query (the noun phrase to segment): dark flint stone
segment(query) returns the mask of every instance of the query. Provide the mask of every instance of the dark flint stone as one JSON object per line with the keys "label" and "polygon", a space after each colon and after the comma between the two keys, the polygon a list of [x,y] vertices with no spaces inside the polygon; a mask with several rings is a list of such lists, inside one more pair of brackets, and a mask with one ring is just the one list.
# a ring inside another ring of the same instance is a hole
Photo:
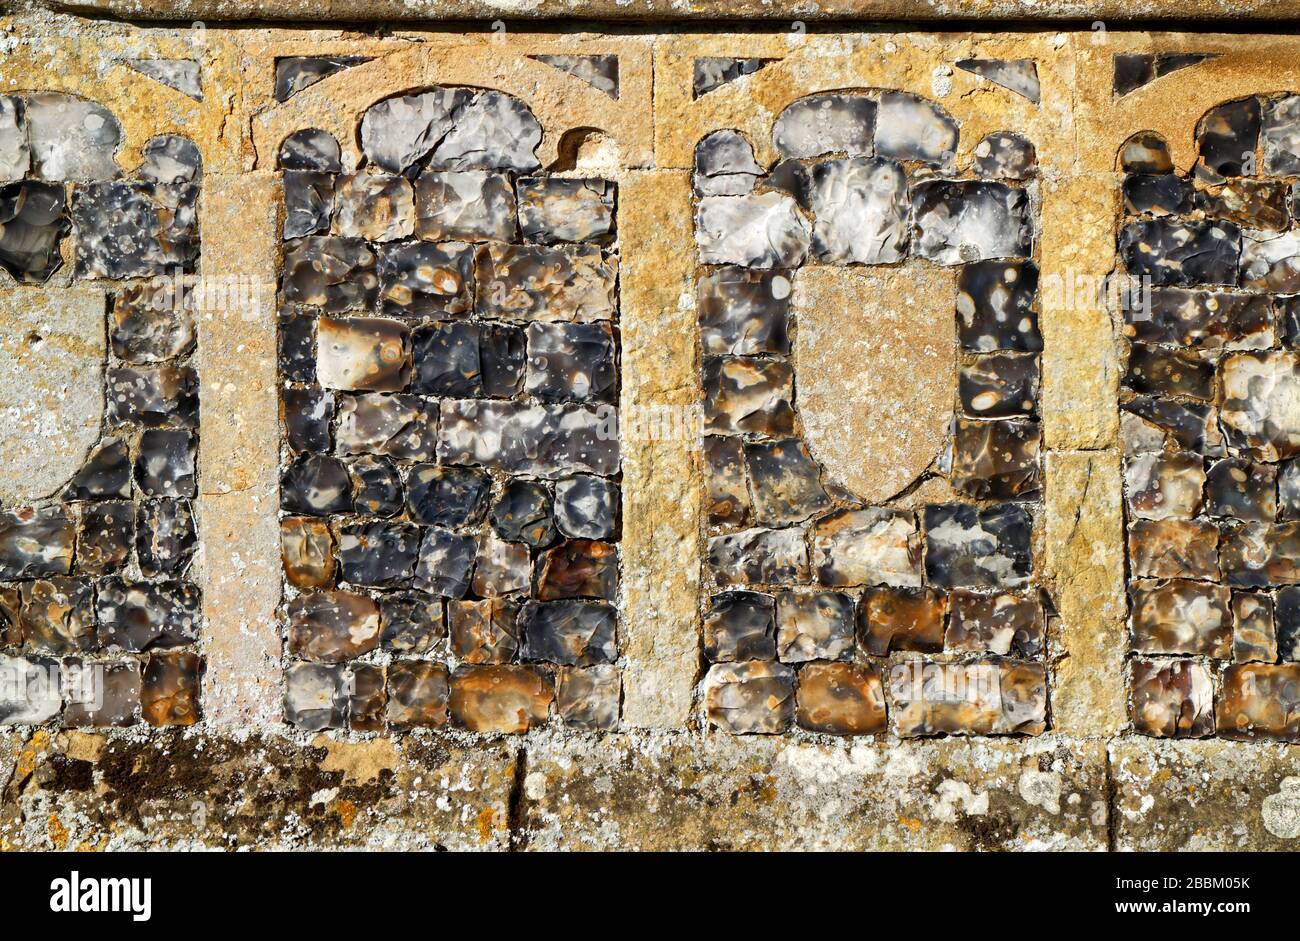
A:
{"label": "dark flint stone", "polygon": [[933,180],[917,183],[912,190],[912,217],[916,232],[913,242],[914,253],[919,257],[944,265],[964,264],[991,259],[1028,257],[1032,252],[1032,230],[1028,198],[1024,190],[998,182]]}
{"label": "dark flint stone", "polygon": [[1300,518],[1300,458],[1281,463],[1278,479],[1278,492],[1279,514],[1281,519],[1291,520]]}
{"label": "dark flint stone", "polygon": [[290,311],[282,311],[279,315],[278,344],[279,348],[278,359],[279,368],[282,379],[295,382],[312,383],[316,382],[316,332],[317,318],[311,315]]}
{"label": "dark flint stone", "polygon": [[300,588],[327,588],[333,585],[336,566],[333,536],[327,524],[323,520],[301,517],[289,517],[281,519],[281,556],[283,569],[288,582]]}
{"label": "dark flint stone", "polygon": [[1036,493],[1040,484],[1039,469],[1040,427],[1037,422],[1014,420],[980,422],[957,419],[955,424],[954,447],[950,478],[955,489],[975,499],[1004,499]]}
{"label": "dark flint stone", "polygon": [[405,173],[430,152],[436,144],[448,134],[454,114],[473,97],[473,91],[461,88],[434,88],[419,94],[389,98],[371,105],[363,115],[360,128],[360,144],[368,162],[391,173]]}
{"label": "dark flint stone", "polygon": [[621,676],[617,667],[609,664],[601,664],[586,668],[566,667],[556,672],[556,702],[557,712],[567,727],[591,731],[606,731],[615,728],[618,722],[621,696]]}
{"label": "dark flint stone", "polygon": [[372,307],[378,295],[379,285],[374,251],[362,239],[325,236],[311,236],[289,242],[285,250],[281,287],[286,302],[316,306],[330,312]]}
{"label": "dark flint stone", "polygon": [[735,130],[718,130],[699,140],[694,153],[693,185],[696,196],[736,196],[750,194],[764,173],[762,167],[756,162],[751,144],[745,137]]}
{"label": "dark flint stone", "polygon": [[297,170],[314,171],[325,173],[341,173],[340,147],[336,139],[329,132],[312,128],[298,131],[285,138],[280,147],[278,156],[280,168],[287,171]]}
{"label": "dark flint stone", "polygon": [[1209,402],[1213,397],[1214,364],[1189,351],[1167,349],[1134,342],[1130,348],[1127,368],[1123,381],[1124,386],[1135,392],[1143,394],[1185,396]]}
{"label": "dark flint stone", "polygon": [[773,141],[778,151],[787,157],[808,158],[833,153],[845,153],[851,155],[872,155],[876,125],[877,103],[865,96],[833,93],[803,97],[787,106],[773,123]]}
{"label": "dark flint stone", "polygon": [[336,457],[310,453],[301,455],[290,464],[281,479],[281,509],[290,512],[322,517],[334,514],[351,512],[353,508],[351,481],[346,465]]}
{"label": "dark flint stone", "polygon": [[1282,661],[1300,661],[1300,587],[1292,586],[1283,588],[1276,593],[1274,611],[1277,649]]}
{"label": "dark flint stone", "polygon": [[516,201],[508,175],[481,171],[442,173],[426,170],[414,181],[415,215],[415,235],[426,242],[466,241],[479,242],[491,240],[509,242],[517,240]]}
{"label": "dark flint stone", "polygon": [[1034,659],[1041,656],[1045,642],[1045,622],[1043,606],[1038,595],[1034,593],[1025,595],[1007,594],[984,595],[966,591],[953,592],[950,623],[946,636],[947,650],[958,652],[980,652]]}
{"label": "dark flint stone", "polygon": [[364,394],[340,397],[335,437],[336,452],[343,454],[379,454],[402,460],[431,460],[436,452],[437,402],[413,395]]}
{"label": "dark flint stone", "polygon": [[733,357],[706,357],[703,364],[702,377],[705,399],[705,431],[709,433],[738,434],[748,433],[772,436],[788,435],[794,433],[793,388],[793,369],[783,360],[763,360]]}
{"label": "dark flint stone", "polygon": [[525,602],[519,617],[519,625],[523,635],[522,658],[573,666],[588,666],[600,663],[612,663],[617,657],[617,616],[612,604],[575,601],[554,601],[549,603]]}
{"label": "dark flint stone", "polygon": [[542,54],[529,57],[568,74],[603,92],[616,101],[619,97],[619,57],[614,54],[582,55],[563,55]]}
{"label": "dark flint stone", "polygon": [[1038,105],[1040,100],[1040,87],[1035,60],[1029,59],[1006,60],[1002,59],[972,59],[957,60],[954,64],[957,68],[970,72],[1007,89]]}
{"label": "dark flint stone", "polygon": [[542,548],[554,541],[556,534],[552,497],[544,483],[519,479],[510,479],[492,508],[490,520],[494,532],[503,540],[523,543],[533,548]]}
{"label": "dark flint stone", "polygon": [[119,439],[110,439],[96,450],[71,480],[63,494],[63,500],[79,501],[131,496],[131,466],[127,445]]}
{"label": "dark flint stone", "polygon": [[1133,174],[1173,174],[1174,167],[1167,143],[1159,134],[1145,130],[1130,137],[1122,149],[1120,162],[1122,171]]}
{"label": "dark flint stone", "polygon": [[20,587],[22,600],[21,627],[28,649],[41,653],[64,655],[88,651],[96,648],[94,593],[90,580],[60,576],[53,576],[47,579],[23,583]]}
{"label": "dark flint stone", "polygon": [[531,585],[531,562],[529,548],[521,543],[509,542],[497,538],[492,534],[485,534],[480,544],[471,587],[476,596],[487,598],[528,591]]}
{"label": "dark flint stone", "polygon": [[322,317],[317,327],[318,337],[317,373],[322,386],[336,389],[387,392],[403,391],[411,379],[410,329],[406,324],[386,318],[358,317],[343,319]]}
{"label": "dark flint stone", "polygon": [[462,598],[469,587],[471,572],[477,553],[475,537],[468,535],[460,535],[439,527],[432,527],[425,530],[415,571],[414,585],[418,589],[449,598]]}
{"label": "dark flint stone", "polygon": [[751,525],[753,520],[753,510],[746,481],[743,459],[743,445],[740,439],[730,437],[708,436],[704,438],[704,450],[709,524],[715,526],[740,527]]}
{"label": "dark flint stone", "polygon": [[705,656],[712,662],[759,660],[771,660],[776,658],[775,620],[775,599],[769,595],[747,591],[730,591],[711,596],[703,622]]}
{"label": "dark flint stone", "polygon": [[285,213],[282,237],[287,240],[324,233],[328,230],[334,205],[335,175],[313,171],[288,171],[283,174]]}
{"label": "dark flint stone", "polygon": [[[1232,658],[1236,663],[1256,661],[1272,663],[1278,659],[1278,632],[1275,624],[1273,600],[1266,594],[1234,592],[1232,596],[1233,628]],[[1289,659],[1300,659],[1300,651],[1296,645],[1300,638],[1300,593],[1294,587],[1279,591],[1277,598],[1280,615],[1289,650]]]}
{"label": "dark flint stone", "polygon": [[516,327],[491,323],[481,325],[479,341],[479,363],[483,394],[492,397],[513,397],[518,393],[525,374],[527,356],[525,331]]}
{"label": "dark flint stone", "polygon": [[1166,431],[1185,449],[1209,456],[1220,456],[1225,452],[1217,421],[1217,410],[1211,405],[1200,403],[1183,403],[1147,396],[1140,396],[1120,405],[1122,409],[1139,416]]}
{"label": "dark flint stone", "polygon": [[1188,660],[1155,660],[1135,659],[1132,663],[1130,694],[1134,729],[1141,734],[1159,737],[1204,737],[1214,733],[1213,681],[1205,664]]}
{"label": "dark flint stone", "polygon": [[593,598],[613,601],[616,597],[618,576],[618,558],[615,546],[605,542],[576,538],[541,553],[536,596],[543,601],[577,598]]}
{"label": "dark flint stone", "polygon": [[1256,522],[1273,522],[1277,513],[1276,483],[1277,479],[1277,466],[1253,463],[1235,458],[1229,458],[1213,463],[1206,475],[1206,511],[1213,517],[1227,517]]}
{"label": "dark flint stone", "polygon": [[368,522],[340,526],[338,540],[338,555],[341,579],[352,584],[370,587],[398,587],[409,583],[418,557],[421,534],[419,527],[401,522]]}
{"label": "dark flint stone", "polygon": [[[808,171],[798,160],[786,159],[775,164],[762,182],[762,189],[773,190],[787,194],[793,198],[800,207],[807,211],[811,211],[811,181]],[[735,269],[741,271],[747,269]]]}
{"label": "dark flint stone", "polygon": [[1131,589],[1131,644],[1134,651],[1147,654],[1178,654],[1226,659],[1231,653],[1233,622],[1230,607],[1232,593],[1225,587],[1192,580],[1174,579],[1163,583],[1134,585]]}
{"label": "dark flint stone", "polygon": [[128,651],[142,651],[157,647],[173,647],[191,643],[197,639],[201,620],[199,589],[191,584],[173,581],[150,583],[130,583],[119,578],[109,578],[99,583],[96,607],[99,641],[105,648],[120,647]]}
{"label": "dark flint stone", "polygon": [[620,457],[616,411],[611,406],[553,405],[499,401],[443,400],[439,430],[438,457],[443,464],[478,465],[514,474],[553,477],[578,471],[610,476],[618,472]]}
{"label": "dark flint stone", "polygon": [[363,595],[341,591],[302,594],[289,603],[288,610],[290,620],[288,644],[289,655],[326,663],[336,663],[362,656],[378,647],[380,630],[378,605],[372,599]]}
{"label": "dark flint stone", "polygon": [[457,170],[482,169],[511,170],[528,173],[541,167],[535,153],[542,140],[542,127],[528,106],[510,95],[495,90],[475,91],[470,98],[456,108],[450,128],[439,139],[429,159],[429,167]]}
{"label": "dark flint stone", "polygon": [[804,530],[796,528],[777,530],[754,528],[726,535],[710,537],[708,545],[708,564],[719,584],[724,586],[796,583],[807,582],[811,576]]}
{"label": "dark flint stone", "polygon": [[831,506],[832,502],[821,482],[820,467],[813,459],[800,439],[791,438],[769,442],[745,443],[745,462],[752,488],[756,520],[760,525],[777,526],[800,522]]}
{"label": "dark flint stone", "polygon": [[1264,173],[1271,176],[1293,176],[1300,172],[1300,97],[1294,94],[1265,100],[1264,104],[1262,128],[1264,160]]}
{"label": "dark flint stone", "polygon": [[421,523],[446,527],[459,527],[476,521],[479,517],[491,483],[487,474],[477,469],[420,464],[411,467],[407,477],[407,504],[412,520]]}
{"label": "dark flint stone", "polygon": [[979,177],[990,180],[1024,181],[1033,176],[1037,168],[1037,155],[1033,144],[1017,134],[1006,132],[994,132],[986,136],[972,151],[972,170]]}
{"label": "dark flint stone", "polygon": [[1031,262],[988,261],[965,265],[958,274],[957,323],[962,349],[980,352],[1007,350],[1035,352],[1042,350],[1042,339],[1033,305],[1038,285],[1038,268]]}
{"label": "dark flint stone", "polygon": [[197,214],[199,190],[196,185],[165,185],[149,183],[118,183],[97,182],[76,186],[71,213],[76,233],[76,276],[83,278],[103,278],[117,280],[170,273],[176,269],[190,270],[198,256],[199,244]]}
{"label": "dark flint stone", "polygon": [[945,588],[987,588],[1016,587],[1026,582],[1032,570],[1031,549],[1032,520],[1026,508],[1015,504],[1006,504],[983,508],[962,504],[944,504],[926,506],[923,513],[926,546],[925,567],[927,580],[932,585]]}
{"label": "dark flint stone", "polygon": [[413,727],[441,727],[447,723],[449,686],[447,668],[441,664],[418,660],[395,660],[387,670],[388,696],[386,718],[390,727],[394,729]]}
{"label": "dark flint stone", "polygon": [[1197,175],[1218,183],[1222,177],[1254,176],[1257,172],[1254,166],[1254,155],[1257,149],[1261,120],[1260,104],[1258,99],[1252,97],[1222,104],[1210,110],[1201,120],[1197,135],[1200,157],[1197,169]]}
{"label": "dark flint stone", "polygon": [[348,687],[348,728],[354,731],[379,732],[384,730],[387,700],[383,667],[358,663],[351,666]]}
{"label": "dark flint stone", "polygon": [[71,230],[62,185],[25,180],[0,187],[0,265],[19,283],[44,283],[62,266],[59,241]]}
{"label": "dark flint stone", "polygon": [[110,501],[88,505],[83,508],[77,538],[77,570],[84,574],[100,576],[119,573],[128,561],[135,536],[135,505],[122,501]]}
{"label": "dark flint stone", "polygon": [[1124,470],[1128,509],[1133,517],[1159,519],[1195,516],[1201,508],[1205,481],[1204,458],[1195,454],[1169,450],[1147,452],[1133,456],[1127,460]]}
{"label": "dark flint stone", "polygon": [[1295,296],[1275,298],[1275,303],[1281,318],[1283,340],[1287,347],[1294,349],[1300,347],[1300,295]]}
{"label": "dark flint stone", "polygon": [[473,251],[469,246],[453,243],[404,242],[382,245],[379,249],[379,273],[381,284],[382,312],[391,315],[417,317],[464,314],[472,308]]}
{"label": "dark flint stone", "polygon": [[861,665],[839,662],[813,662],[799,670],[796,720],[801,729],[833,735],[861,735],[885,732],[887,723],[886,704],[878,668],[873,665]]}
{"label": "dark flint stone", "polygon": [[63,680],[67,693],[67,704],[63,717],[64,727],[128,727],[136,724],[141,694],[141,677],[140,666],[136,661],[118,662],[83,662],[74,660],[64,663]]}
{"label": "dark flint stone", "polygon": [[204,670],[204,660],[196,654],[184,651],[153,652],[144,665],[141,698],[142,713],[146,722],[154,726],[183,726],[195,724],[201,716],[199,701],[201,676]]}
{"label": "dark flint stone", "polygon": [[0,586],[0,650],[20,647],[22,643],[21,612],[21,590],[19,585]]}
{"label": "dark flint stone", "polygon": [[397,470],[390,461],[382,457],[365,455],[348,461],[349,473],[352,479],[355,511],[360,514],[382,517],[392,517],[401,512],[405,505],[404,495],[400,477]]}
{"label": "dark flint stone", "polygon": [[197,547],[197,537],[194,520],[189,502],[177,500],[152,500],[139,503],[136,524],[136,550],[141,572],[148,577],[177,574],[183,571]]}
{"label": "dark flint stone", "polygon": [[285,671],[284,711],[286,722],[306,731],[313,732],[344,727],[348,703],[346,666],[298,662],[289,664]]}
{"label": "dark flint stone", "polygon": [[959,130],[957,122],[938,105],[921,97],[900,91],[886,91],[881,94],[875,130],[875,150],[877,155],[904,161],[920,161],[941,168],[951,168],[958,148]]}
{"label": "dark flint stone", "polygon": [[1217,58],[1218,54],[1208,53],[1159,53],[1156,57],[1156,77],[1162,77],[1174,71],[1198,64],[1207,60]]}
{"label": "dark flint stone", "polygon": [[[1267,588],[1277,585],[1300,583],[1300,521],[1274,524],[1246,523],[1225,529],[1219,551],[1224,583],[1237,588]],[[1215,577],[1212,571],[1208,577]]]}
{"label": "dark flint stone", "polygon": [[499,598],[482,600],[452,600],[447,603],[447,616],[451,651],[459,661],[475,664],[501,664],[513,661],[519,648],[519,628],[516,624],[520,608],[517,602]]}
{"label": "dark flint stone", "polygon": [[521,232],[526,240],[547,244],[584,241],[605,244],[613,239],[615,184],[601,179],[543,178],[523,178],[518,182],[518,202]]}
{"label": "dark flint stone", "polygon": [[190,431],[151,429],[141,435],[135,469],[137,484],[144,495],[150,497],[193,497],[197,495],[195,476],[195,463],[196,439]]}
{"label": "dark flint stone", "polygon": [[776,596],[777,651],[779,659],[786,663],[814,660],[851,660],[854,652],[854,605],[850,596],[836,592],[819,592],[811,594],[800,594],[784,590]]}
{"label": "dark flint stone", "polygon": [[1230,344],[1241,346],[1272,346],[1274,330],[1272,309],[1268,297],[1228,291],[1191,290],[1173,287],[1159,287],[1149,290],[1149,307],[1132,303],[1126,305],[1124,333],[1136,340],[1157,343],[1168,343],[1212,349]]}
{"label": "dark flint stone", "polygon": [[869,589],[858,606],[858,628],[862,643],[868,653],[874,656],[886,656],[892,651],[938,652],[943,650],[948,603],[947,595],[931,589],[888,586]]}
{"label": "dark flint stone", "polygon": [[55,506],[46,508],[26,508],[0,512],[0,581],[54,575],[67,574],[71,568],[75,538],[75,523],[66,508]]}
{"label": "dark flint stone", "polygon": [[150,139],[142,149],[144,160],[138,171],[139,178],[146,181],[170,185],[200,182],[202,175],[202,158],[197,146],[187,138],[176,135],[161,135]]}
{"label": "dark flint stone", "polygon": [[1155,56],[1151,54],[1142,54],[1120,54],[1113,57],[1113,90],[1116,95],[1123,96],[1155,80]]}
{"label": "dark flint stone", "polygon": [[534,323],[527,327],[528,362],[525,390],[543,401],[614,401],[617,393],[617,365],[612,327],[606,323],[575,324],[563,323],[546,324]]}
{"label": "dark flint stone", "polygon": [[181,356],[192,348],[195,340],[195,329],[192,314],[176,301],[170,291],[134,286],[119,292],[114,301],[110,325],[111,341],[114,355],[126,362],[141,364],[153,363]]}
{"label": "dark flint stone", "polygon": [[1123,186],[1123,192],[1126,211],[1133,214],[1173,215],[1190,212],[1193,200],[1193,189],[1190,183],[1180,177],[1170,174],[1134,174],[1126,177]]}
{"label": "dark flint stone", "polygon": [[994,353],[980,356],[959,369],[959,395],[963,410],[970,416],[996,418],[1035,413],[1039,384],[1039,363],[1035,354]]}
{"label": "dark flint stone", "polygon": [[611,319],[616,309],[617,258],[605,256],[599,247],[585,244],[559,246],[513,245],[492,242],[480,247],[476,257],[476,313],[488,318],[510,320],[590,321]]}
{"label": "dark flint stone", "polygon": [[281,415],[288,443],[293,450],[299,452],[306,451],[329,452],[332,447],[331,427],[335,412],[335,401],[332,393],[317,387],[307,388],[291,388],[283,389],[281,399]]}
{"label": "dark flint stone", "polygon": [[1236,284],[1241,232],[1235,224],[1205,220],[1180,220],[1160,218],[1130,222],[1120,232],[1119,248],[1129,275],[1149,277],[1154,285]]}
{"label": "dark flint stone", "polygon": [[1300,741],[1300,664],[1287,663],[1279,665],[1253,664],[1230,665],[1223,672],[1216,712],[1218,734],[1225,738],[1248,741],[1279,741],[1293,744]]}
{"label": "dark flint stone", "polygon": [[421,593],[410,592],[383,596],[380,601],[381,625],[381,646],[386,651],[402,654],[426,654],[446,635],[442,599]]}
{"label": "dark flint stone", "polygon": [[1288,183],[1245,179],[1234,179],[1220,186],[1212,186],[1196,192],[1196,206],[1208,216],[1238,224],[1249,229],[1265,231],[1284,231],[1289,225],[1288,203],[1290,190]]}
{"label": "dark flint stone", "polygon": [[710,667],[703,684],[706,714],[711,724],[731,734],[779,734],[788,730],[795,717],[795,694],[796,674],[792,668],[784,664],[765,661],[715,664]]}
{"label": "dark flint stone", "polygon": [[299,92],[336,73],[371,60],[363,56],[341,56],[319,57],[290,56],[275,59],[275,75],[274,96],[277,102],[285,102]]}
{"label": "dark flint stone", "polygon": [[698,98],[743,76],[755,73],[770,60],[759,58],[744,58],[711,56],[695,57],[693,64],[693,75],[692,86],[693,98]]}
{"label": "dark flint stone", "polygon": [[371,172],[338,174],[335,179],[332,233],[339,236],[365,238],[371,243],[387,242],[412,236],[414,232],[414,199],[412,186],[405,177]]}
{"label": "dark flint stone", "polygon": [[480,327],[474,323],[448,322],[419,327],[412,333],[412,346],[414,369],[412,390],[423,394],[454,396],[477,396],[481,391],[480,356]]}
{"label": "dark flint stone", "polygon": [[705,354],[751,355],[765,353],[786,354],[790,348],[787,326],[792,286],[787,271],[756,271],[734,267],[709,270],[697,283],[697,304],[702,345]]}
{"label": "dark flint stone", "polygon": [[[1128,551],[1132,575],[1141,578],[1188,578],[1218,580],[1220,567],[1219,530],[1213,523],[1200,520],[1170,519],[1136,519],[1128,527]],[[1225,551],[1225,571],[1229,561]]]}
{"label": "dark flint stone", "polygon": [[619,503],[619,492],[617,486],[607,479],[586,475],[581,475],[556,481],[554,510],[556,526],[565,536],[583,539],[605,539],[614,535]]}
{"label": "dark flint stone", "polygon": [[144,427],[197,428],[199,421],[199,382],[196,370],[187,366],[162,365],[158,367],[110,368],[106,375],[106,420],[112,425],[136,425]]}

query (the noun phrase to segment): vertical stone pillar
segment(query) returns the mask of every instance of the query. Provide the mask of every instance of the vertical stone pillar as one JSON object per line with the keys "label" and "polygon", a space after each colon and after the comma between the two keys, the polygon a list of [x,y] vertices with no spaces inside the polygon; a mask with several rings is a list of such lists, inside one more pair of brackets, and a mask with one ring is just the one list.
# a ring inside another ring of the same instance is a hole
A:
{"label": "vertical stone pillar", "polygon": [[1111,318],[1098,293],[1113,266],[1117,187],[1111,174],[1100,174],[1047,177],[1043,185],[1040,292],[1044,341],[1042,402],[1045,434],[1045,574],[1060,614],[1060,643],[1065,655],[1056,665],[1052,707],[1054,729],[1070,735],[1109,735],[1125,726],[1123,666],[1126,647],[1122,483],[1119,459],[1117,397],[1119,368]]}
{"label": "vertical stone pillar", "polygon": [[699,660],[698,628],[700,473],[698,462],[698,391],[693,290],[694,262],[689,173],[681,170],[631,171],[620,183],[621,312],[623,382],[620,409],[624,482],[623,579],[624,721],[631,727],[682,728],[689,719]]}
{"label": "vertical stone pillar", "polygon": [[202,273],[209,307],[198,314],[203,434],[198,512],[201,541],[207,670],[203,686],[203,709],[210,724],[240,728],[255,722],[278,721],[281,680],[281,646],[276,608],[281,600],[278,521],[278,419],[275,298],[277,246],[277,185],[272,172],[212,174],[204,178],[201,216],[203,239]]}

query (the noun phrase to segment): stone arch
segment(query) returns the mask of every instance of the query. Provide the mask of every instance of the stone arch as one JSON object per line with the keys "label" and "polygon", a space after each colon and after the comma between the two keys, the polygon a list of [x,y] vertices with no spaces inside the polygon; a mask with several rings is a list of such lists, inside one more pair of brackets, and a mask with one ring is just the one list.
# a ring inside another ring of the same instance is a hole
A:
{"label": "stone arch", "polygon": [[[1033,176],[1029,147],[978,155],[966,176],[955,169],[960,127],[941,107],[911,93],[874,89],[815,93],[790,104],[773,122],[777,162],[764,170],[743,135],[726,129],[709,134],[697,144],[694,179],[708,511],[704,651],[707,719],[732,732],[783,731],[795,720],[808,730],[860,735],[886,728],[886,699],[893,701],[894,727],[902,735],[1032,733],[1045,728],[1044,614],[1034,583],[1030,532],[1041,489],[1038,464],[1036,271],[1032,259],[1032,193],[1020,183]],[[1002,694],[960,707],[931,701],[917,684],[891,674],[887,697],[880,679],[894,650],[935,654],[922,667],[948,681],[999,684]]]}

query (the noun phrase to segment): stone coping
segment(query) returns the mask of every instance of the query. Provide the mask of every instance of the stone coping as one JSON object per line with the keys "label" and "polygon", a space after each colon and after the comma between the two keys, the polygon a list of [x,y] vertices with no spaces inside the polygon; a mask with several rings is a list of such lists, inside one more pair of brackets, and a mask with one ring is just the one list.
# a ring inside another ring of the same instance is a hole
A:
{"label": "stone coping", "polygon": [[1044,4],[1033,0],[731,0],[322,0],[46,0],[45,5],[55,10],[149,20],[226,20],[335,22],[496,20],[511,21],[568,20],[585,19],[626,23],[682,21],[755,20],[771,25],[789,20],[797,30],[805,23],[860,21],[926,22],[994,20],[1001,21],[1110,22],[1279,20],[1300,20],[1300,4],[1293,0],[1107,0],[1050,0]]}

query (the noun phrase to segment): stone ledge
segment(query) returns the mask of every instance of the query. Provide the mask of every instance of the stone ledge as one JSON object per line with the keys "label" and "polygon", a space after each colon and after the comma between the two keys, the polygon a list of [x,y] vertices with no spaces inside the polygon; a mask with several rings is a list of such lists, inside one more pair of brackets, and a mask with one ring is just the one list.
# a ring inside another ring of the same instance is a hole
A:
{"label": "stone ledge", "polygon": [[825,0],[691,0],[684,4],[674,0],[558,0],[539,4],[534,0],[273,0],[46,0],[46,6],[62,11],[154,20],[237,20],[334,22],[473,20],[556,20],[589,19],[625,22],[688,20],[712,21],[740,19],[810,23],[850,20],[893,21],[983,20],[1139,22],[1166,19],[1190,21],[1293,20],[1300,18],[1300,4],[1293,0],[1144,0],[1135,4],[1117,0],[1051,0],[1045,3],[1023,0]]}

